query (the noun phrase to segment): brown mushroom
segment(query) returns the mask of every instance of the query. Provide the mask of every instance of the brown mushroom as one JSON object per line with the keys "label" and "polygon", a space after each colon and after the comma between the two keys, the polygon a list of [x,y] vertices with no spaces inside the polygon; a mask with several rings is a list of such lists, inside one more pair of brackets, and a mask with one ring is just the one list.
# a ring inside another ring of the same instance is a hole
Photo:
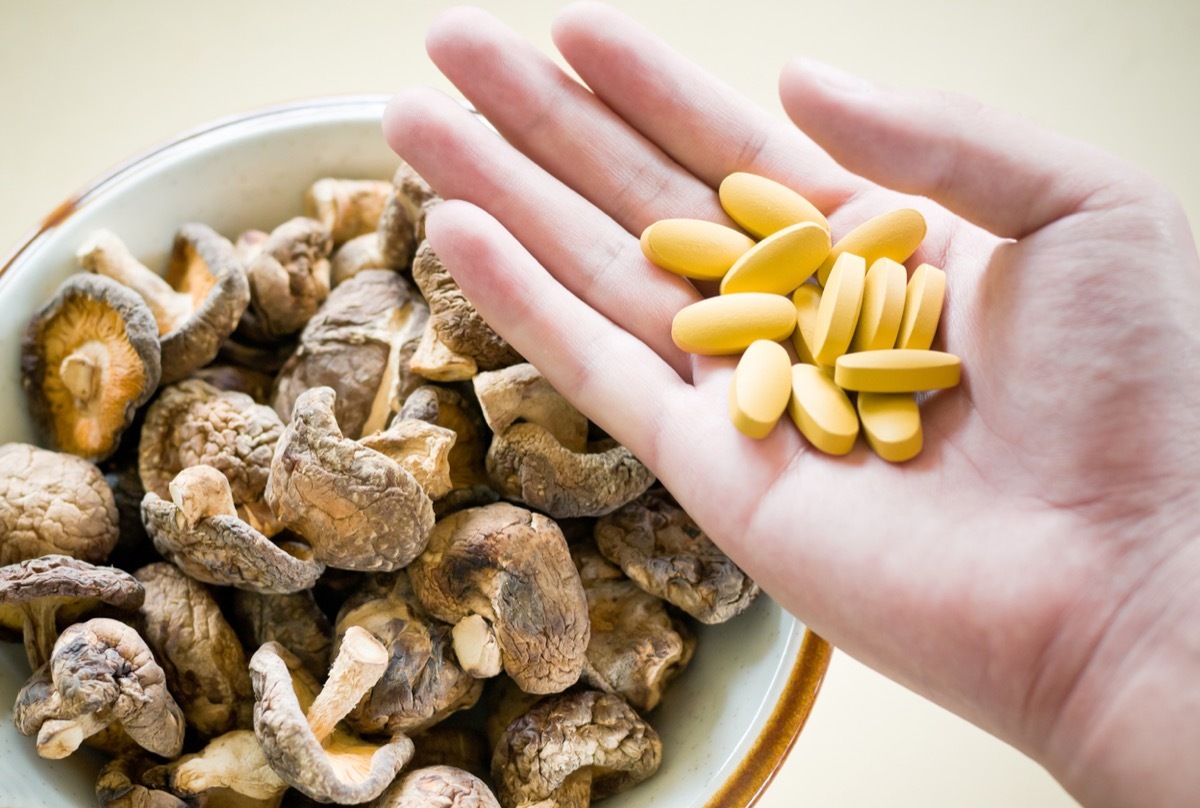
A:
{"label": "brown mushroom", "polygon": [[333,246],[328,227],[319,221],[304,217],[296,217],[276,227],[265,241],[250,247],[243,244],[243,251],[248,257],[245,270],[250,290],[250,304],[239,326],[239,335],[260,342],[269,342],[299,331],[311,318],[330,293],[330,265],[328,257]]}
{"label": "brown mushroom", "polygon": [[450,627],[430,618],[415,600],[407,574],[400,572],[390,576],[370,580],[342,607],[336,623],[337,637],[342,637],[353,625],[367,630],[386,647],[390,655],[385,673],[347,719],[348,724],[362,734],[411,733],[430,727],[452,713],[473,706],[482,694],[483,682],[466,673],[458,664],[452,652]]}
{"label": "brown mushroom", "polygon": [[94,231],[77,251],[77,259],[84,269],[117,281],[140,295],[146,302],[156,321],[161,349],[162,384],[168,384],[183,378],[215,357],[221,344],[237,325],[249,302],[250,293],[245,274],[235,255],[233,245],[206,225],[192,223],[181,226],[175,237],[165,279],[139,262],[119,237],[107,230]]}
{"label": "brown mushroom", "polygon": [[159,384],[162,360],[154,317],[140,296],[109,278],[78,274],[70,277],[60,285],[54,298],[34,314],[23,337],[21,347],[22,382],[33,420],[44,444],[96,462],[115,452],[122,432],[132,423],[136,410],[150,398]]}
{"label": "brown mushroom", "polygon": [[199,379],[222,391],[242,393],[248,395],[258,404],[268,404],[275,377],[271,373],[231,364],[215,364],[196,370],[191,374],[191,378]]}
{"label": "brown mushroom", "polygon": [[251,658],[250,669],[256,697],[254,716],[255,733],[267,762],[285,782],[318,801],[346,803],[364,802],[378,796],[413,755],[413,742],[399,733],[382,743],[368,742],[336,727],[383,674],[388,664],[389,653],[369,632],[357,627],[348,628],[324,685],[306,711],[297,696],[292,673],[277,643],[265,643]]}
{"label": "brown mushroom", "polygon": [[100,567],[62,555],[47,555],[0,567],[0,625],[23,632],[26,652],[32,669],[36,669],[48,661],[59,635],[58,626],[60,611],[77,617],[101,604],[127,611],[135,610],[143,603],[143,586],[131,575],[113,567]]}
{"label": "brown mushroom", "polygon": [[330,261],[330,271],[331,285],[335,287],[361,272],[368,270],[387,270],[396,269],[388,264],[382,253],[378,233],[373,232],[352,238],[340,246],[332,255]]}
{"label": "brown mushroom", "polygon": [[186,803],[168,792],[146,785],[141,778],[154,764],[144,755],[127,755],[113,758],[101,768],[96,779],[95,792],[99,808],[188,808]]}
{"label": "brown mushroom", "polygon": [[431,805],[440,808],[500,808],[500,804],[485,782],[472,773],[450,766],[439,765],[413,769],[396,780],[379,798],[372,802],[370,808],[426,808]]}
{"label": "brown mushroom", "polygon": [[397,269],[409,266],[413,258],[415,247],[425,238],[424,225],[427,212],[442,200],[413,168],[402,161],[392,179],[393,191],[389,196],[379,221],[377,231],[380,251],[387,265]]}
{"label": "brown mushroom", "polygon": [[82,741],[113,723],[120,724],[131,739],[149,751],[165,757],[175,757],[182,748],[185,726],[184,715],[167,689],[163,669],[157,664],[149,647],[132,627],[110,618],[95,618],[69,627],[58,637],[49,664],[49,684],[45,680],[45,673],[35,674],[18,695],[13,722],[24,735],[37,734],[38,755],[49,758],[63,758],[78,748]]}
{"label": "brown mushroom", "polygon": [[455,625],[454,648],[460,664],[472,674],[486,676],[498,672],[497,662],[524,690],[537,693],[558,692],[576,682],[584,665],[589,635],[586,598],[561,532],[551,519],[503,502],[453,513],[437,523],[425,552],[408,567],[412,585],[422,605],[436,618]]}
{"label": "brown mushroom", "polygon": [[217,361],[237,367],[244,368],[271,374],[273,384],[275,376],[292,356],[298,345],[298,335],[267,344],[258,344],[238,339],[236,333],[223,343],[218,353]]}
{"label": "brown mushroom", "polygon": [[453,488],[459,489],[487,483],[485,460],[489,437],[488,430],[474,398],[441,385],[424,385],[409,393],[398,412],[398,419],[418,419],[455,431],[456,439],[448,454],[449,471]]}
{"label": "brown mushroom", "polygon": [[492,370],[522,362],[520,355],[485,322],[465,296],[429,243],[425,240],[418,248],[412,264],[413,279],[429,304],[430,316],[421,342],[410,364],[414,371],[427,378],[442,381],[469,379],[480,370]]}
{"label": "brown mushroom", "polygon": [[455,431],[418,419],[397,418],[386,430],[363,437],[360,441],[362,445],[388,456],[413,476],[432,500],[440,499],[453,489],[450,466],[450,454],[457,437]]}
{"label": "brown mushroom", "polygon": [[572,557],[579,571],[588,602],[591,634],[586,663],[581,679],[592,687],[619,695],[641,713],[649,712],[658,705],[667,686],[688,664],[695,647],[694,636],[683,621],[672,616],[661,599],[643,591],[591,546],[572,547]]}
{"label": "brown mushroom", "polygon": [[420,383],[400,361],[406,350],[411,351],[419,338],[429,309],[403,277],[392,271],[366,270],[338,286],[303,330],[298,348],[279,373],[272,406],[283,419],[290,419],[297,399],[308,389],[325,385],[337,391],[337,419],[345,434],[354,439],[383,427],[391,413],[394,386],[408,392]]}
{"label": "brown mushroom", "polygon": [[234,730],[211,740],[199,752],[181,756],[167,764],[153,768],[145,773],[144,778],[148,784],[165,789],[190,801],[198,797],[196,804],[207,805],[207,796],[225,791],[259,800],[274,800],[287,789],[287,785],[276,773],[268,761],[254,732],[250,730]]}
{"label": "brown mushroom", "polygon": [[169,485],[170,501],[148,491],[142,503],[143,522],[158,551],[191,577],[206,583],[265,592],[293,592],[310,588],[324,570],[324,565],[313,556],[312,548],[301,542],[286,541],[276,544],[238,517],[227,478],[218,470],[206,465],[198,465],[182,470]]}
{"label": "brown mushroom", "polygon": [[365,571],[391,571],[405,566],[424,549],[434,522],[432,503],[414,477],[391,459],[343,436],[335,417],[335,392],[322,386],[306,392],[297,400],[292,420],[278,444],[267,490],[267,500],[284,524],[310,542],[316,558],[332,567]]}
{"label": "brown mushroom", "polygon": [[199,465],[213,466],[227,476],[239,516],[252,527],[268,536],[274,536],[282,527],[263,499],[277,441],[284,432],[284,424],[271,407],[256,404],[246,394],[222,391],[196,378],[166,387],[147,411],[139,446],[139,471],[145,490],[163,499],[170,499],[169,484],[181,470]]}
{"label": "brown mushroom", "polygon": [[573,452],[585,452],[587,447],[589,425],[587,418],[550,385],[549,381],[531,364],[522,363],[494,371],[481,373],[473,378],[472,383],[485,422],[494,433],[502,433],[515,423],[524,422],[535,424],[545,429],[567,450]]}
{"label": "brown mushroom", "polygon": [[390,182],[383,180],[368,180],[337,178],[322,178],[313,183],[305,193],[304,202],[306,215],[318,220],[331,235],[334,242],[340,244],[363,234],[373,232],[377,226],[387,200],[393,189]]}
{"label": "brown mushroom", "polygon": [[595,530],[596,545],[602,554],[617,565],[642,589],[676,606],[706,624],[722,623],[746,610],[760,593],[760,587],[717,547],[665,490],[655,489],[598,521]]}
{"label": "brown mushroom", "polygon": [[27,444],[11,443],[0,446],[0,564],[6,565],[48,554],[64,554],[94,563],[103,562],[116,544],[118,536],[118,513],[113,495],[97,466],[75,456],[46,450]]}
{"label": "brown mushroom", "polygon": [[256,648],[266,642],[275,641],[296,655],[307,669],[316,676],[323,676],[328,667],[333,630],[328,619],[316,603],[311,590],[278,594],[268,594],[238,589],[233,595],[230,610],[231,619],[246,647]]}
{"label": "brown mushroom", "polygon": [[489,754],[489,777],[490,775],[490,753],[496,747],[508,726],[512,721],[528,712],[532,707],[547,696],[540,694],[531,694],[524,691],[509,677],[501,675],[489,682],[486,699],[486,717],[484,726]]}
{"label": "brown mushroom", "polygon": [[459,726],[450,726],[444,723],[429,728],[411,736],[415,749],[414,755],[409,764],[410,770],[438,765],[452,766],[469,772],[481,778],[490,778],[490,748],[484,735],[476,729]]}
{"label": "brown mushroom", "polygon": [[154,548],[141,520],[141,503],[145,493],[138,471],[135,449],[132,459],[114,463],[112,458],[102,466],[105,481],[112,492],[117,509],[119,530],[117,542],[107,559],[108,564],[125,569],[135,569],[156,559],[158,555]]}
{"label": "brown mushroom", "polygon": [[208,738],[239,728],[249,728],[253,699],[242,645],[212,596],[202,584],[188,577],[172,565],[160,562],[141,568],[135,575],[145,588],[145,601],[140,609],[143,635],[165,673],[171,691],[177,699],[189,724]]}
{"label": "brown mushroom", "polygon": [[616,695],[594,691],[582,691],[546,698],[508,725],[493,754],[492,773],[501,803],[509,808],[542,805],[574,808],[620,792],[646,779],[658,769],[663,749],[658,734]]}

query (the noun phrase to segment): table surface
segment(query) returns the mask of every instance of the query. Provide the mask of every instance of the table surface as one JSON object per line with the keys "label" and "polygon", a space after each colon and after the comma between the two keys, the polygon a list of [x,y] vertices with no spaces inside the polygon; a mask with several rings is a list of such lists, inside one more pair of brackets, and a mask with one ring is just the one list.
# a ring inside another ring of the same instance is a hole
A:
{"label": "table surface", "polygon": [[[180,131],[230,113],[297,98],[343,93],[390,92],[413,83],[451,89],[424,56],[422,34],[445,2],[256,2],[219,0],[190,4],[126,0],[120,3],[41,2],[0,4],[0,253],[6,252],[60,201],[119,161]],[[1099,144],[1159,176],[1181,197],[1194,225],[1200,224],[1200,160],[1195,160],[1194,135],[1200,128],[1200,54],[1191,38],[1200,27],[1200,5],[1193,0],[1149,0],[1134,4],[1112,0],[985,0],[977,3],[919,0],[901,4],[879,0],[820,4],[755,0],[719,4],[695,0],[617,1],[688,55],[767,108],[781,115],[775,93],[778,70],[790,56],[803,53],[892,84],[952,89],[1013,110],[1061,131]],[[1056,808],[1077,804],[1038,766],[1016,751],[839,653],[835,657],[809,723],[759,805],[768,808],[805,804]],[[550,54],[549,24],[560,3],[546,0],[484,4]]]}

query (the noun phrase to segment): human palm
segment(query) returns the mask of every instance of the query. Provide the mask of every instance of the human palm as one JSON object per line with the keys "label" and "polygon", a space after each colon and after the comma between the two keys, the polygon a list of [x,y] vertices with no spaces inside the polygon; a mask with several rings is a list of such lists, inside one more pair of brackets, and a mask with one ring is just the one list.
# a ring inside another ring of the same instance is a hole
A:
{"label": "human palm", "polygon": [[[1164,190],[1109,156],[959,98],[886,91],[807,63],[788,65],[780,94],[798,129],[756,108],[621,15],[601,5],[570,7],[557,21],[554,40],[587,89],[483,12],[460,10],[443,16],[428,35],[432,59],[506,139],[498,138],[460,105],[432,91],[408,90],[393,102],[384,125],[390,142],[447,200],[427,222],[429,240],[485,318],[582,410],[645,461],[713,539],[778,601],[840,647],[1029,752],[1083,799],[1120,805],[1126,792],[1093,774],[1153,773],[1158,758],[1113,763],[1112,733],[1144,732],[1150,719],[1133,706],[1167,685],[1166,671],[1196,666],[1200,636],[1200,596],[1188,588],[1200,569],[1197,523],[1200,470],[1200,342],[1193,321],[1200,310],[1200,267],[1185,219]],[[727,393],[734,359],[687,356],[670,342],[670,318],[703,292],[647,263],[637,246],[640,230],[663,217],[727,220],[713,189],[734,170],[766,175],[800,191],[828,214],[835,237],[873,215],[906,205],[924,212],[930,231],[916,258],[946,269],[949,290],[938,341],[964,360],[964,384],[922,403],[925,450],[908,464],[888,465],[861,444],[846,458],[821,455],[785,423],[760,442],[743,437],[729,423]]]}

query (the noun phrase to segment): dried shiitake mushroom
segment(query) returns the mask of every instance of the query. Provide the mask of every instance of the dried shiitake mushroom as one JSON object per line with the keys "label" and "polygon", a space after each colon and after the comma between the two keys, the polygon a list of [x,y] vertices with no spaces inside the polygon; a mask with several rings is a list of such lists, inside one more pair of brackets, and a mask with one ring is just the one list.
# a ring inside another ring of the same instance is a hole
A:
{"label": "dried shiitake mushroom", "polygon": [[332,248],[332,241],[327,225],[310,218],[296,217],[276,227],[266,239],[251,248],[239,239],[239,246],[246,259],[246,274],[250,290],[250,305],[239,327],[239,335],[261,342],[270,342],[299,331],[312,317],[329,294],[331,285],[329,255]]}
{"label": "dried shiitake mushroom", "polygon": [[491,749],[483,732],[467,727],[453,726],[442,723],[411,736],[416,750],[409,766],[413,770],[429,766],[445,765],[465,770],[481,778],[490,778],[489,765]]}
{"label": "dried shiitake mushroom", "polygon": [[304,206],[307,215],[319,221],[336,243],[340,244],[361,235],[372,232],[376,229],[388,198],[393,190],[392,184],[386,181],[369,179],[323,178],[313,183],[305,193]]}
{"label": "dried shiitake mushroom", "polygon": [[442,201],[421,176],[406,163],[402,161],[392,179],[393,192],[389,196],[379,221],[377,231],[380,251],[386,263],[393,268],[407,267],[411,263],[417,244],[424,240],[424,223],[429,210]]}
{"label": "dried shiitake mushroom", "polygon": [[21,342],[22,382],[33,421],[43,441],[54,448],[96,462],[115,452],[122,432],[132,423],[136,410],[152,396],[159,383],[161,371],[158,330],[153,316],[140,295],[105,277],[77,274],[62,282],[54,298],[33,315]]}
{"label": "dried shiitake mushroom", "polygon": [[438,500],[454,488],[451,478],[450,455],[457,437],[455,431],[419,419],[396,418],[386,430],[369,435],[360,440],[361,444],[391,458],[414,477],[431,500]]}
{"label": "dried shiitake mushroom", "polygon": [[414,769],[402,775],[376,800],[372,802],[370,808],[427,808],[432,805],[441,808],[500,808],[499,802],[483,780],[467,771],[449,766],[440,765]]}
{"label": "dried shiitake mushroom", "polygon": [[96,797],[99,808],[190,808],[185,802],[166,791],[146,785],[142,780],[143,774],[155,765],[148,756],[141,754],[116,756],[100,769],[95,786]]}
{"label": "dried shiitake mushroom", "polygon": [[62,554],[94,563],[103,562],[118,542],[118,513],[112,491],[95,465],[73,455],[50,451],[22,443],[0,445],[0,564],[6,565],[48,554]]}
{"label": "dried shiitake mushroom", "polygon": [[489,437],[488,428],[475,401],[462,393],[441,385],[424,385],[412,391],[405,399],[399,410],[398,419],[417,419],[452,430],[456,434],[456,439],[448,454],[449,472],[453,489],[465,489],[487,483],[485,460]]}
{"label": "dried shiitake mushroom", "polygon": [[[234,730],[211,740],[198,752],[181,756],[164,765],[146,771],[143,778],[148,784],[160,789],[166,789],[196,805],[208,806],[210,794],[225,796],[227,791],[252,800],[275,800],[287,790],[287,784],[276,773],[268,761],[254,732],[250,730]],[[304,693],[308,697],[302,703],[311,703],[312,693]],[[238,804],[231,799],[230,804]]]}
{"label": "dried shiitake mushroom", "polygon": [[275,641],[293,653],[314,676],[323,676],[328,667],[333,630],[329,620],[315,602],[311,589],[292,593],[270,594],[241,590],[234,591],[230,608],[231,620],[246,647],[256,648],[266,642]]}

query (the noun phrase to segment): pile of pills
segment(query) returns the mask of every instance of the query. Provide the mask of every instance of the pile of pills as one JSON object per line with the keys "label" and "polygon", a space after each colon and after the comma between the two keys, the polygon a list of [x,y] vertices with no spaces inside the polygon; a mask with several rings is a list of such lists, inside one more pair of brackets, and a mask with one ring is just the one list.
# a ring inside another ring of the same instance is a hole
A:
{"label": "pile of pills", "polygon": [[[725,211],[745,232],[702,220],[672,219],[652,223],[640,236],[643,254],[658,267],[695,280],[719,282],[720,294],[683,308],[672,321],[672,336],[678,348],[698,355],[741,355],[730,388],[730,416],[737,429],[754,439],[767,436],[785,411],[815,448],[836,456],[851,451],[861,427],[871,448],[886,461],[900,462],[913,458],[922,448],[922,431],[915,393],[958,385],[962,366],[957,356],[931,349],[945,296],[945,273],[924,263],[909,276],[903,263],[918,249],[927,229],[922,215],[913,209],[894,210],[866,221],[833,243],[827,218],[800,194],[767,178],[737,172],[723,180],[718,193]],[[800,363],[794,365],[782,342],[790,339]]]}

